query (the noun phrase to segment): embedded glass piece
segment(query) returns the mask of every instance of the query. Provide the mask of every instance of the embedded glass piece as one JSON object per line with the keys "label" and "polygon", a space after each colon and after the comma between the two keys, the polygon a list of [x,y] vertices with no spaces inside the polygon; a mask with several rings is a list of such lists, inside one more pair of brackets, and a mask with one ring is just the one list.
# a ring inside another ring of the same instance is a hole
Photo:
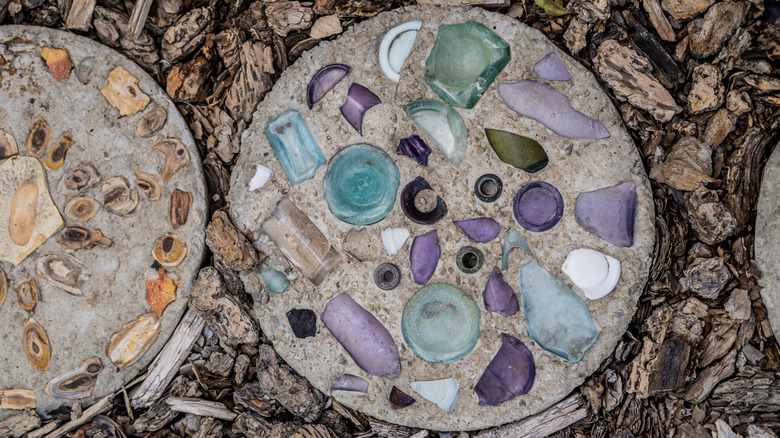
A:
{"label": "embedded glass piece", "polygon": [[380,68],[387,77],[394,82],[399,83],[401,69],[405,60],[409,55],[413,47],[417,32],[421,28],[422,22],[416,20],[407,22],[393,28],[386,33],[380,45],[379,52],[379,60]]}
{"label": "embedded glass piece", "polygon": [[385,249],[389,256],[395,256],[405,243],[411,233],[407,229],[401,228],[389,228],[381,231],[380,235]]}
{"label": "embedded glass piece", "polygon": [[503,101],[513,110],[522,115],[538,121],[557,134],[567,138],[588,138],[597,139],[609,137],[609,132],[600,121],[590,118],[572,107],[567,96],[536,81],[523,80],[513,83],[498,83],[498,92]]}
{"label": "embedded glass piece", "polygon": [[425,285],[434,273],[441,254],[441,250],[438,241],[438,237],[437,230],[433,230],[422,235],[415,237],[412,243],[410,254],[410,262],[413,278],[416,284]]}
{"label": "embedded glass piece", "polygon": [[341,391],[356,392],[365,394],[368,393],[369,386],[369,382],[358,376],[350,374],[343,374],[334,381],[330,388],[332,392],[337,390]]}
{"label": "embedded glass piece", "polygon": [[481,268],[484,262],[484,257],[482,252],[477,248],[470,246],[465,246],[459,250],[456,256],[456,264],[461,271],[468,274],[472,274],[478,272]]}
{"label": "embedded glass piece", "polygon": [[330,64],[318,70],[312,78],[307,89],[307,101],[309,110],[343,79],[351,70],[349,66],[342,64]]}
{"label": "embedded glass piece", "polygon": [[449,413],[454,411],[460,396],[459,382],[453,378],[439,380],[411,382],[410,385],[413,390],[429,401],[435,404],[444,411]]}
{"label": "embedded glass piece", "polygon": [[506,131],[489,129],[485,129],[486,136],[491,146],[500,160],[515,167],[530,173],[534,173],[544,168],[548,163],[548,158],[542,146],[535,140]]}
{"label": "embedded glass piece", "polygon": [[545,80],[558,81],[568,81],[573,78],[566,68],[562,60],[558,54],[554,52],[551,52],[534,65],[533,70],[538,77]]}
{"label": "embedded glass piece", "polygon": [[584,293],[587,298],[593,300],[599,299],[610,293],[616,286],[619,281],[621,273],[621,265],[619,260],[592,249],[582,248],[571,251],[562,265],[562,270]]}
{"label": "embedded glass piece", "polygon": [[500,348],[485,370],[474,388],[481,406],[497,406],[504,402],[529,392],[533,385],[535,378],[535,363],[531,353],[525,345],[518,339],[506,333],[502,333],[502,343]]}
{"label": "embedded glass piece", "polygon": [[574,212],[577,223],[607,242],[622,247],[631,247],[633,243],[637,196],[635,183],[631,181],[626,181],[611,187],[604,188],[589,192],[581,193],[576,200]]}
{"label": "embedded glass piece", "polygon": [[273,173],[271,169],[268,168],[261,164],[257,164],[255,174],[251,179],[249,183],[249,187],[250,191],[253,191],[263,187],[268,181]]}
{"label": "embedded glass piece", "polygon": [[421,288],[411,297],[405,306],[401,322],[402,333],[407,344],[418,357],[429,362],[448,364],[465,357],[475,346],[480,334],[479,320],[480,316],[479,308],[474,301],[455,286],[442,283],[436,283]]}
{"label": "embedded glass piece", "polygon": [[397,155],[404,155],[413,159],[423,166],[427,166],[429,156],[431,152],[430,148],[427,145],[419,136],[414,135],[410,137],[401,139],[396,151]]}
{"label": "embedded glass piece", "polygon": [[374,274],[374,282],[380,289],[387,290],[395,289],[400,284],[401,278],[401,273],[399,268],[395,264],[389,263],[383,263],[376,268]]}
{"label": "embedded glass piece", "polygon": [[505,282],[502,273],[495,267],[482,293],[484,304],[487,311],[498,313],[505,317],[512,317],[519,309],[519,302],[513,289]]}
{"label": "embedded glass piece", "polygon": [[474,189],[477,198],[484,202],[495,202],[500,196],[503,189],[503,184],[501,179],[497,175],[491,174],[484,174],[477,179]]}
{"label": "embedded glass piece", "polygon": [[400,200],[402,209],[405,215],[414,222],[427,225],[435,223],[442,219],[447,214],[447,208],[445,203],[441,197],[436,194],[428,183],[422,177],[418,177],[406,185],[402,191]]}
{"label": "embedded glass piece", "polygon": [[598,334],[586,305],[564,282],[541,266],[537,260],[533,260],[519,267],[519,289],[529,335],[543,348],[565,358],[572,363],[580,361],[586,350],[596,341]]}
{"label": "embedded glass piece", "polygon": [[561,218],[563,213],[563,200],[558,190],[553,186],[544,182],[537,181],[526,185],[518,191],[513,203],[513,209],[514,215],[518,223],[526,229],[530,231],[541,232],[548,230],[557,224]]}
{"label": "embedded glass piece", "polygon": [[289,286],[290,282],[283,273],[275,269],[272,269],[259,272],[259,276],[260,276],[267,289],[271,292],[278,293],[283,293],[287,288]]}
{"label": "embedded glass piece", "polygon": [[426,72],[424,78],[426,82],[440,98],[451,105],[470,109],[474,107],[484,92],[509,62],[511,57],[509,44],[482,24],[472,21],[459,24],[441,25],[433,48],[426,62]]}
{"label": "embedded glass piece", "polygon": [[482,217],[472,219],[457,221],[454,222],[469,238],[478,243],[485,243],[491,241],[496,238],[500,231],[500,225],[496,220],[486,217]]}
{"label": "embedded glass piece", "polygon": [[518,233],[514,231],[510,231],[510,232],[503,242],[502,251],[502,270],[508,269],[508,256],[511,251],[516,248],[520,248],[528,254],[532,255],[531,249],[526,240]]}
{"label": "embedded glass piece", "polygon": [[392,409],[396,410],[404,408],[409,406],[416,402],[415,399],[399,389],[395,386],[392,386],[391,391],[389,395],[389,400],[391,404]]}
{"label": "embedded glass piece", "polygon": [[289,109],[267,124],[265,133],[291,184],[294,185],[309,179],[313,177],[318,167],[326,161],[319,147],[315,142],[301,116],[297,110]]}
{"label": "embedded glass piece", "polygon": [[400,181],[399,171],[391,157],[381,149],[368,144],[356,144],[343,148],[331,159],[323,181],[323,188],[329,209],[338,219],[353,225],[367,225],[382,221],[392,209]]}
{"label": "embedded glass piece", "polygon": [[365,113],[371,108],[381,103],[380,98],[367,88],[354,82],[350,87],[344,104],[340,108],[342,114],[351,126],[362,136],[362,124]]}
{"label": "embedded glass piece", "polygon": [[419,99],[404,106],[404,111],[424,132],[429,139],[445,156],[454,165],[459,166],[466,153],[467,128],[461,116],[451,107],[443,102],[427,99]]}
{"label": "embedded glass piece", "polygon": [[302,339],[316,336],[316,314],[310,309],[291,309],[286,314],[288,321],[293,332],[296,337]]}

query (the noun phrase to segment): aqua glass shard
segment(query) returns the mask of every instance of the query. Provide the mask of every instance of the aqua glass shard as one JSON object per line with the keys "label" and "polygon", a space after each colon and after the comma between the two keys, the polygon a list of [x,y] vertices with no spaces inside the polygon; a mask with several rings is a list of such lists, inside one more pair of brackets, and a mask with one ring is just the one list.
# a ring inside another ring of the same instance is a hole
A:
{"label": "aqua glass shard", "polygon": [[508,262],[509,254],[514,248],[519,248],[526,252],[527,254],[532,255],[532,251],[526,240],[518,233],[514,231],[510,231],[510,232],[503,242],[502,253],[502,270],[508,269]]}
{"label": "aqua glass shard", "polygon": [[444,25],[440,26],[436,41],[426,63],[425,81],[439,97],[451,105],[472,109],[485,91],[509,62],[511,57],[509,44],[482,24],[472,21],[468,21],[464,23]]}
{"label": "aqua glass shard", "polygon": [[461,116],[451,107],[443,102],[427,99],[419,99],[404,106],[404,111],[424,132],[426,136],[446,157],[449,161],[458,166],[464,157],[466,152],[467,128]]}
{"label": "aqua glass shard", "polygon": [[544,168],[548,163],[548,158],[542,146],[536,141],[530,138],[502,130],[485,129],[486,136],[491,146],[500,160],[515,167],[530,173],[534,173]]}
{"label": "aqua glass shard", "polygon": [[598,334],[586,304],[560,279],[541,266],[537,260],[533,260],[519,267],[519,289],[529,335],[543,348],[565,358],[572,363],[580,361],[586,350],[596,341]]}
{"label": "aqua glass shard", "polygon": [[400,182],[400,175],[397,167],[391,157],[381,149],[368,144],[355,144],[342,149],[333,157],[323,180],[323,188],[329,209],[338,219],[353,225],[369,225],[383,220],[392,209]]}
{"label": "aqua glass shard", "polygon": [[271,270],[260,271],[259,274],[267,289],[271,292],[278,293],[282,293],[286,290],[290,283],[290,282],[283,273],[275,269],[269,269]]}
{"label": "aqua glass shard", "polygon": [[314,140],[300,114],[297,110],[289,109],[267,124],[265,133],[291,184],[294,185],[312,178],[321,164],[325,163],[325,159],[320,149]]}

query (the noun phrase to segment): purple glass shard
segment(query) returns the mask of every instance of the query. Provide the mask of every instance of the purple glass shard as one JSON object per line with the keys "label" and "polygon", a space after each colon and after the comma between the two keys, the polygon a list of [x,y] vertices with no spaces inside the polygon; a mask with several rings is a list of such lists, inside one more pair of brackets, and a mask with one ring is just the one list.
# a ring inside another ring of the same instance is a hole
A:
{"label": "purple glass shard", "polygon": [[350,67],[343,64],[332,64],[322,68],[315,73],[308,86],[307,93],[307,103],[310,110],[315,104],[349,73]]}
{"label": "purple glass shard", "polygon": [[521,341],[506,333],[502,333],[502,344],[499,350],[487,367],[474,388],[479,400],[478,405],[497,406],[508,400],[527,393],[532,388],[535,378],[535,362],[529,350]]}
{"label": "purple glass shard", "polygon": [[597,139],[609,137],[609,133],[600,121],[592,119],[573,109],[567,96],[536,81],[522,80],[514,83],[502,83],[498,84],[499,95],[510,108],[522,115],[533,119],[543,124],[557,134],[569,138],[593,138]]}
{"label": "purple glass shard", "polygon": [[472,240],[479,243],[485,243],[491,241],[496,238],[500,231],[500,226],[498,222],[491,218],[485,217],[481,217],[467,220],[455,221],[453,222]]}
{"label": "purple glass shard", "polygon": [[362,136],[362,124],[364,114],[372,107],[381,103],[380,98],[375,94],[365,87],[356,83],[352,83],[349,89],[345,102],[340,108],[342,114],[358,133]]}
{"label": "purple glass shard", "polygon": [[325,326],[345,349],[359,367],[369,374],[390,379],[394,379],[400,375],[401,367],[398,349],[396,344],[389,332],[376,317],[362,307],[347,294],[343,293],[333,298],[327,303],[323,312],[320,317]]}
{"label": "purple glass shard", "polygon": [[298,338],[314,337],[316,334],[316,315],[311,309],[292,309],[286,313],[286,315],[294,335]]}
{"label": "purple glass shard", "polygon": [[615,245],[623,247],[631,247],[633,243],[635,217],[637,198],[635,182],[627,181],[616,185],[589,192],[581,193],[577,198],[574,212],[577,223],[604,240]]}
{"label": "purple glass shard", "polygon": [[566,68],[562,60],[557,53],[551,52],[534,65],[533,70],[537,76],[544,80],[559,81],[568,81],[572,79],[572,77]]}
{"label": "purple glass shard", "polygon": [[564,207],[562,198],[558,190],[553,186],[545,182],[537,181],[527,184],[519,190],[513,201],[513,209],[514,215],[518,223],[529,231],[540,232],[548,230],[557,224],[560,220],[562,216]]}
{"label": "purple glass shard", "polygon": [[510,317],[519,311],[519,302],[515,293],[511,286],[504,281],[503,276],[498,268],[495,267],[482,293],[483,298],[486,310],[498,313],[505,317]]}
{"label": "purple glass shard", "polygon": [[431,150],[423,140],[418,135],[413,135],[413,136],[401,139],[396,151],[397,155],[404,155],[413,159],[423,166],[427,166],[428,160]]}
{"label": "purple glass shard", "polygon": [[365,394],[368,392],[369,382],[358,376],[350,374],[342,374],[331,386],[331,391],[339,390],[342,391],[359,392]]}
{"label": "purple glass shard", "polygon": [[410,261],[413,278],[416,284],[425,285],[434,273],[440,257],[441,251],[438,242],[438,235],[436,229],[414,238],[410,252]]}
{"label": "purple glass shard", "polygon": [[409,406],[416,402],[416,399],[415,399],[399,389],[395,386],[393,386],[389,395],[389,399],[391,406],[394,410],[401,409]]}

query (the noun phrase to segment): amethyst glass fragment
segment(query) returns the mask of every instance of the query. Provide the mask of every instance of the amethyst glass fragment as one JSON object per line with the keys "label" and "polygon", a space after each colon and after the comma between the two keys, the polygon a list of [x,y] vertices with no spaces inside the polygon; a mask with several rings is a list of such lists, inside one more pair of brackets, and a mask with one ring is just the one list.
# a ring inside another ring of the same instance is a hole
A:
{"label": "amethyst glass fragment", "polygon": [[399,389],[395,386],[392,386],[389,396],[389,400],[391,404],[391,407],[395,410],[401,409],[409,406],[416,402],[416,399],[415,399]]}
{"label": "amethyst glass fragment", "polygon": [[359,367],[369,374],[390,379],[394,379],[400,375],[401,369],[398,347],[389,332],[376,317],[362,307],[347,294],[343,293],[331,299],[327,304],[321,316],[322,322],[345,349]]}
{"label": "amethyst glass fragment", "polygon": [[381,103],[380,98],[375,94],[365,87],[354,82],[350,87],[344,104],[340,108],[342,114],[358,133],[362,136],[362,124],[364,114],[372,107]]}
{"label": "amethyst glass fragment", "polygon": [[573,109],[567,96],[536,81],[523,80],[513,83],[498,83],[498,93],[505,103],[512,109],[522,115],[538,121],[557,134],[569,138],[592,138],[596,139],[609,137],[609,133],[600,121],[592,119]]}
{"label": "amethyst glass fragment", "polygon": [[551,52],[534,65],[533,70],[537,76],[544,80],[559,81],[568,81],[572,79],[572,77],[566,68],[563,62],[557,53]]}
{"label": "amethyst glass fragment", "polygon": [[491,241],[496,238],[500,231],[500,225],[496,220],[486,217],[482,217],[472,219],[457,221],[454,222],[469,238],[478,243],[485,243]]}
{"label": "amethyst glass fragment", "polygon": [[436,229],[422,235],[415,237],[412,243],[410,254],[410,261],[413,278],[416,284],[425,285],[434,273],[440,257],[441,251],[438,242],[438,235]]}
{"label": "amethyst glass fragment", "polygon": [[369,382],[358,376],[350,374],[342,374],[331,386],[331,391],[339,390],[342,391],[359,392],[365,394],[368,392]]}
{"label": "amethyst glass fragment", "polygon": [[505,317],[512,317],[519,309],[519,301],[514,291],[509,284],[504,281],[503,276],[498,268],[495,267],[482,293],[483,298],[486,310],[497,313]]}
{"label": "amethyst glass fragment", "polygon": [[563,212],[563,200],[558,190],[553,186],[545,182],[536,181],[528,184],[519,190],[514,199],[513,206],[513,211],[516,219],[519,224],[530,231],[539,232],[548,230],[557,224],[561,219]]}
{"label": "amethyst glass fragment", "polygon": [[444,200],[433,191],[429,183],[419,176],[407,184],[402,191],[400,201],[403,212],[409,219],[417,223],[429,225],[434,223],[442,219],[448,211]]}
{"label": "amethyst glass fragment", "polygon": [[589,192],[582,193],[577,197],[574,212],[577,223],[604,240],[615,245],[623,247],[629,247],[633,246],[635,216],[637,199],[636,186],[633,181],[626,181],[611,187],[604,188]]}
{"label": "amethyst glass fragment", "polygon": [[316,315],[311,309],[292,309],[286,313],[288,321],[295,336],[302,339],[316,336]]}
{"label": "amethyst glass fragment", "polygon": [[506,401],[529,392],[532,387],[535,379],[535,362],[529,350],[521,341],[506,333],[502,333],[502,344],[498,352],[491,361],[475,386],[474,390],[478,396],[480,406],[497,406]]}
{"label": "amethyst glass fragment", "polygon": [[431,150],[423,140],[418,135],[411,135],[413,136],[401,139],[396,151],[397,155],[404,155],[413,159],[423,166],[427,166],[428,160]]}
{"label": "amethyst glass fragment", "polygon": [[307,93],[307,103],[310,110],[315,104],[349,73],[350,67],[343,64],[332,64],[319,69],[312,78],[308,86]]}

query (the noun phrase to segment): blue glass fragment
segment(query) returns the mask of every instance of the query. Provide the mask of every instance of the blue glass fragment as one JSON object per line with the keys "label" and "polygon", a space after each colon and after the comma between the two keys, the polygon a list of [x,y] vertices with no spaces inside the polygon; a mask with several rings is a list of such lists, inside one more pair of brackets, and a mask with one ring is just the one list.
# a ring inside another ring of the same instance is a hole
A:
{"label": "blue glass fragment", "polygon": [[291,108],[267,124],[265,132],[268,139],[289,180],[292,185],[300,183],[313,177],[318,167],[326,161],[320,149],[311,135],[299,112]]}

